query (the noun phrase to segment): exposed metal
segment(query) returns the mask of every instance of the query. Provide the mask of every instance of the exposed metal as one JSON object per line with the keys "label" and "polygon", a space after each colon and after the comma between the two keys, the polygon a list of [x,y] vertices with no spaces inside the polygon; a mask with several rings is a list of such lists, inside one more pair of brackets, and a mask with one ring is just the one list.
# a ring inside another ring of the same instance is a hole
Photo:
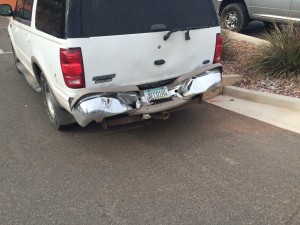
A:
{"label": "exposed metal", "polygon": [[130,106],[122,102],[122,99],[120,99],[113,97],[107,97],[100,95],[94,95],[96,96],[91,96],[83,99],[79,102],[73,110],[72,112],[76,120],[80,125],[84,127],[90,123],[95,120],[99,122],[101,122],[104,118],[109,117],[116,115],[129,113],[129,112],[134,109]]}
{"label": "exposed metal", "polygon": [[[108,92],[89,94],[87,93],[81,97],[76,96],[76,101],[71,104],[72,113],[79,124],[84,127],[93,121],[101,122],[106,118],[122,114],[132,116],[142,115],[142,119],[156,118],[167,119],[169,115],[168,111],[188,104],[194,96],[198,95],[217,87],[221,85],[221,70],[220,66],[208,66],[209,71],[201,69],[201,74],[194,71],[188,74],[183,75],[175,80],[172,84],[168,85],[168,93],[170,97],[170,100],[160,103],[149,102],[145,96],[143,91],[126,91],[120,92],[111,90]],[[131,119],[127,119],[126,121],[131,121]],[[129,88],[128,90],[133,90]]]}
{"label": "exposed metal", "polygon": [[238,21],[237,13],[233,11],[231,12],[230,12],[226,15],[225,22],[224,21],[226,28],[231,29],[233,29],[237,27]]}
{"label": "exposed metal", "polygon": [[55,111],[54,106],[52,102],[53,102],[53,96],[49,87],[47,83],[45,83],[45,93],[46,103],[50,114],[53,119],[55,116]]}

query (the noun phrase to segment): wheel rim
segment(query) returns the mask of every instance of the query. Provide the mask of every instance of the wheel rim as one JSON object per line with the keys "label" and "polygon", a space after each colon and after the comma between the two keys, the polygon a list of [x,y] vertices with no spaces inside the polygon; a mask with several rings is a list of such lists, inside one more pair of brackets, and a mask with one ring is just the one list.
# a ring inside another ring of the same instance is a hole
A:
{"label": "wheel rim", "polygon": [[54,106],[51,100],[52,96],[51,90],[49,88],[46,82],[45,87],[45,93],[46,103],[50,114],[52,118],[55,118],[55,111]]}
{"label": "wheel rim", "polygon": [[225,24],[226,28],[230,29],[234,29],[237,28],[238,20],[237,13],[233,11],[231,12],[229,12],[226,16],[225,20]]}

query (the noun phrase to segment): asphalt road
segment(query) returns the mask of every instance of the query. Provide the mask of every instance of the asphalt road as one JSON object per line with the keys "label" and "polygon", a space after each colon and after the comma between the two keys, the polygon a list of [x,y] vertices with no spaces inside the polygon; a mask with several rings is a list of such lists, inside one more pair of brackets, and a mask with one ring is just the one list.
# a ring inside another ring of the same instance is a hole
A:
{"label": "asphalt road", "polygon": [[[33,92],[22,76],[16,72],[11,54],[0,54],[0,177],[0,224],[6,225],[45,224],[165,224],[232,224],[241,225],[246,224],[269,225],[286,224],[300,224],[300,136],[208,104],[197,105],[175,113],[166,121],[153,121],[112,128],[105,132],[97,123],[84,128],[74,126],[60,133],[52,128],[45,113],[41,95]],[[0,27],[0,47],[4,52],[10,51],[6,30]],[[0,26],[4,28],[5,22],[1,21]]]}

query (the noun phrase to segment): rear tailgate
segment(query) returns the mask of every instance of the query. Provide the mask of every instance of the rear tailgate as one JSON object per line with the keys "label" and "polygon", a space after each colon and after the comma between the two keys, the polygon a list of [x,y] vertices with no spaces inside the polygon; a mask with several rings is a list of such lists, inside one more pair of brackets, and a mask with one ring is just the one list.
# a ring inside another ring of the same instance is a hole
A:
{"label": "rear tailgate", "polygon": [[[74,38],[66,40],[69,48],[76,47],[81,47],[82,51],[86,83],[87,88],[93,87],[118,85],[139,85],[174,78],[182,74],[187,73],[201,67],[212,64],[215,50],[216,36],[220,31],[214,6],[210,0],[167,0],[163,1],[159,0],[134,0],[127,2],[120,0],[109,1],[103,0],[93,0],[83,3],[82,10],[82,20],[83,32],[89,38]],[[186,30],[172,33],[169,39],[165,41],[164,36],[169,30],[181,28],[196,27],[203,27],[205,28],[189,30],[190,40],[185,39]],[[166,29],[163,31],[155,31],[151,30],[151,26],[156,24],[165,25]],[[111,79],[99,82],[99,79],[108,75]]]}

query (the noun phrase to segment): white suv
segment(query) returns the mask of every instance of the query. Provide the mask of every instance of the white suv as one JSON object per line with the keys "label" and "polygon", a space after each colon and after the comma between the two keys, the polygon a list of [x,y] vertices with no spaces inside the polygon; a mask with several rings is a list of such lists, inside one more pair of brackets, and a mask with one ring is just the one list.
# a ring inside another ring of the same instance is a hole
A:
{"label": "white suv", "polygon": [[14,11],[10,6],[5,4],[0,6],[0,15],[5,16],[11,16],[8,28],[17,68],[26,78],[29,84],[38,92],[42,92],[46,108],[52,125],[58,129],[75,122],[85,126],[93,121],[100,122],[105,126],[136,121],[144,119],[157,118],[165,119],[169,117],[169,112],[182,107],[194,100],[201,100],[203,93],[219,86],[221,82],[221,72],[222,68],[219,62],[222,49],[222,41],[217,14],[211,0],[133,0],[129,1],[117,0],[67,0],[18,0]]}

